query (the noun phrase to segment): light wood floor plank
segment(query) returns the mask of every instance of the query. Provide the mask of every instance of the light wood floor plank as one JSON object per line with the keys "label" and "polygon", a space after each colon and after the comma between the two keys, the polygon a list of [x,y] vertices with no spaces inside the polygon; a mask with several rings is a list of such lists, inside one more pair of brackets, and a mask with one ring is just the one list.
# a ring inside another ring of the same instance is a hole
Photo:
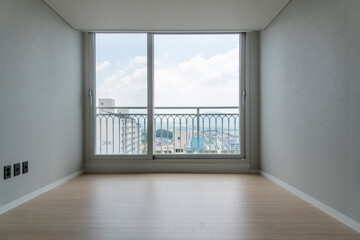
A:
{"label": "light wood floor plank", "polygon": [[359,234],[318,209],[263,177],[256,175],[207,174],[88,174],[77,178],[35,198],[16,208],[0,215],[0,240],[27,240],[31,239],[42,240],[85,240],[150,239],[163,240],[179,239],[210,240],[262,240],[267,239],[308,240],[327,239],[360,240]]}

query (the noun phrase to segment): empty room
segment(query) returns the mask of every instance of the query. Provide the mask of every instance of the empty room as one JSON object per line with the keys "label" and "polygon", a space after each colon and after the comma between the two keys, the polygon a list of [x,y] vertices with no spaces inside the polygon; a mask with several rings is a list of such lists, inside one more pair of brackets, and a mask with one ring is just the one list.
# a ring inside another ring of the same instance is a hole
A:
{"label": "empty room", "polygon": [[360,240],[360,0],[53,0],[0,0],[0,240],[7,240],[229,240]]}

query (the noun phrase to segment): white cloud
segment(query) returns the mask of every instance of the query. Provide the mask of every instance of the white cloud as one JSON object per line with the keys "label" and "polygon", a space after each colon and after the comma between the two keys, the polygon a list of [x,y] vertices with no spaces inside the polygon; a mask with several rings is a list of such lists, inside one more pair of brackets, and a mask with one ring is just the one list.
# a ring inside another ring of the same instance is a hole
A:
{"label": "white cloud", "polygon": [[171,67],[166,68],[162,68],[160,63],[156,66],[155,75],[155,106],[221,106],[238,105],[239,99],[239,51],[238,47],[231,50],[226,53],[206,58],[200,55],[195,56],[187,61]]}
{"label": "white cloud", "polygon": [[[206,58],[201,55],[195,56],[188,60],[176,65],[169,66],[161,63],[168,57],[166,55],[160,60],[156,61],[155,72],[155,106],[234,106],[238,105],[239,99],[239,46],[225,53]],[[129,61],[126,67],[119,69],[115,69],[115,74],[109,74],[97,87],[97,96],[100,98],[106,97],[115,99],[116,105],[127,106],[146,106],[147,70],[146,65],[147,59],[143,56],[137,56]],[[107,62],[107,67],[111,64]]]}
{"label": "white cloud", "polygon": [[96,63],[96,72],[100,72],[106,70],[110,64],[110,63],[109,61],[105,61],[101,63]]}
{"label": "white cloud", "polygon": [[110,98],[115,99],[115,104],[118,106],[146,106],[146,86],[147,80],[146,61],[146,57],[139,56],[131,59],[125,67],[121,69],[107,69],[108,76],[104,78],[98,79],[97,92],[97,98]]}
{"label": "white cloud", "polygon": [[135,58],[130,60],[129,62],[129,66],[133,67],[134,66],[143,65],[147,63],[147,57],[145,56],[136,56]]}

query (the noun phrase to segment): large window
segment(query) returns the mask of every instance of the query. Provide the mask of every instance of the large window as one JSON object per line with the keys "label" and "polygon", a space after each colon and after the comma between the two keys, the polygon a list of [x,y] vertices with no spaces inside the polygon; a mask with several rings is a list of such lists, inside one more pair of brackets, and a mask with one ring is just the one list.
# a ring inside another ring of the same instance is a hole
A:
{"label": "large window", "polygon": [[241,94],[244,86],[240,71],[241,54],[241,34],[168,34],[138,33],[134,34],[112,33],[97,33],[95,37],[95,51],[96,73],[94,87],[95,98],[94,113],[94,154],[98,156],[105,155],[127,156],[131,155],[166,156],[217,155],[215,156],[243,155],[244,127],[244,107],[241,103]]}

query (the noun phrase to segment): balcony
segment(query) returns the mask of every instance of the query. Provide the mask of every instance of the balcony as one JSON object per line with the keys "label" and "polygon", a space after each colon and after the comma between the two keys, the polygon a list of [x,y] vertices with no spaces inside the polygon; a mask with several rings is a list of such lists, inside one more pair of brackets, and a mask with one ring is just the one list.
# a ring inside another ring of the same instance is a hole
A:
{"label": "balcony", "polygon": [[[153,146],[153,154],[240,154],[241,149],[240,138],[240,119],[238,107],[154,107]],[[96,116],[96,154],[127,155],[147,154],[148,145],[147,140],[147,120],[146,107],[97,107]]]}

